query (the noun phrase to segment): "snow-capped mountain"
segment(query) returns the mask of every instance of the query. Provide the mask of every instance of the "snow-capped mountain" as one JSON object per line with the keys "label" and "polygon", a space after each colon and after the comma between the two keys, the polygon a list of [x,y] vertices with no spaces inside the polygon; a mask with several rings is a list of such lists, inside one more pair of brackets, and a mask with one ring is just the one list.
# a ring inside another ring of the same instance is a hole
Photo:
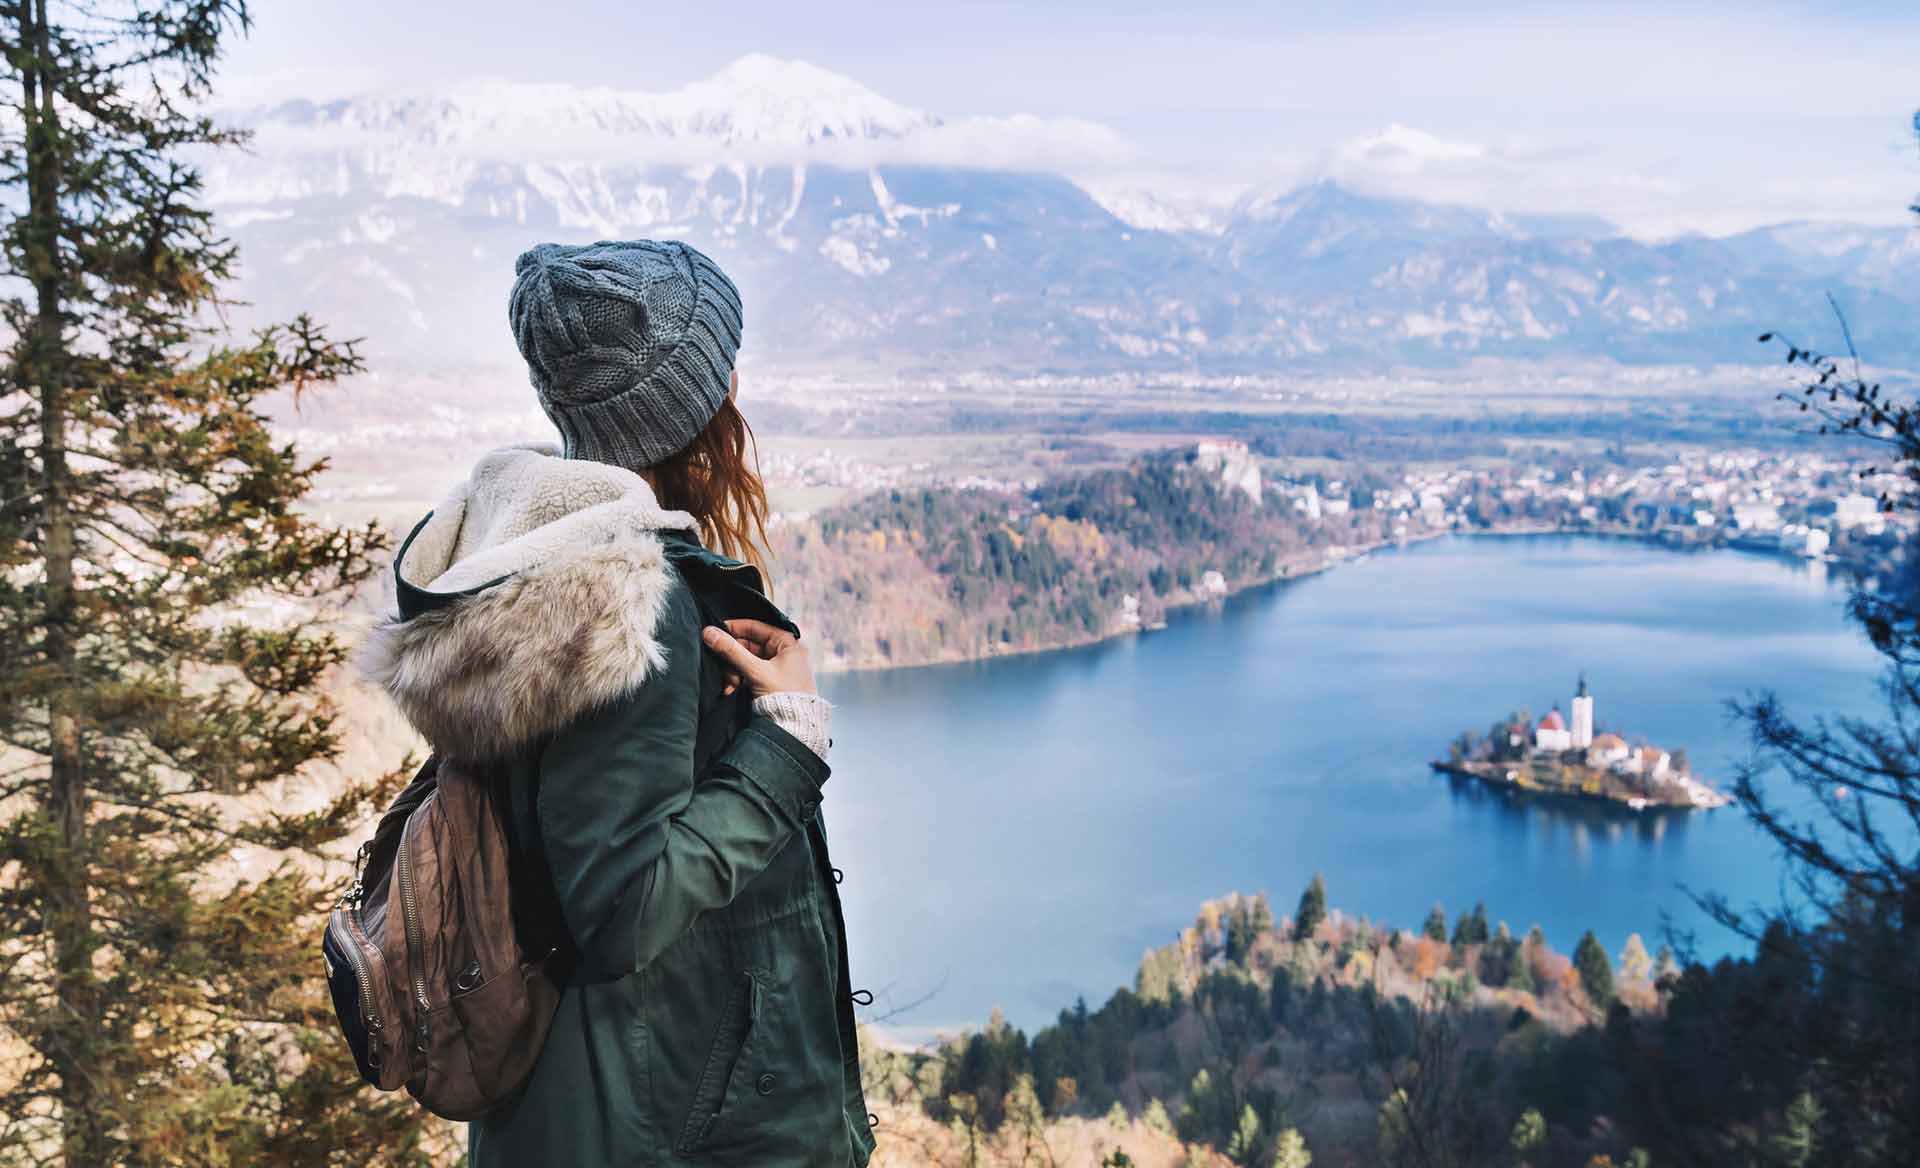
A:
{"label": "snow-capped mountain", "polygon": [[[1909,325],[1920,293],[1920,249],[1905,229],[1794,223],[1723,239],[1688,238],[1655,245],[1623,237],[1599,219],[1518,215],[1365,196],[1333,182],[1251,194],[1230,210],[1174,204],[1135,190],[1081,186],[1063,175],[1124,145],[1098,125],[1032,118],[942,118],[897,104],[846,78],[806,64],[753,56],[673,93],[491,83],[322,103],[293,102],[236,116],[257,133],[253,151],[210,159],[207,188],[246,265],[241,293],[270,317],[308,308],[343,331],[365,335],[378,362],[506,366],[516,360],[503,321],[514,256],[537,241],[646,236],[684,238],[714,254],[743,287],[753,359],[790,364],[1082,370],[1148,366],[1270,370],[1283,363],[1336,367],[1450,363],[1477,356],[1609,358],[1627,362],[1763,361],[1755,331],[1822,324],[1829,289],[1847,306],[1857,339],[1882,363],[1920,364]],[[1060,159],[1058,173],[1032,166],[1035,156]]]}

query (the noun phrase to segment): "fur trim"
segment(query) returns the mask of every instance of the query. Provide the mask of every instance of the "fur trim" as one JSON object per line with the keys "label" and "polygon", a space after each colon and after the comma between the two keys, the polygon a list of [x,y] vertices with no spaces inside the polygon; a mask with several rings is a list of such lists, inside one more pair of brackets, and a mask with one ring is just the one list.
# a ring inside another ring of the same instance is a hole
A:
{"label": "fur trim", "polygon": [[681,513],[660,511],[644,481],[620,468],[568,461],[537,451],[495,451],[433,514],[414,537],[396,571],[404,580],[444,594],[476,589],[410,619],[390,614],[371,631],[358,660],[363,676],[383,688],[436,751],[464,758],[495,759],[633,690],[666,666],[666,652],[657,631],[676,580],[657,530],[692,525]]}

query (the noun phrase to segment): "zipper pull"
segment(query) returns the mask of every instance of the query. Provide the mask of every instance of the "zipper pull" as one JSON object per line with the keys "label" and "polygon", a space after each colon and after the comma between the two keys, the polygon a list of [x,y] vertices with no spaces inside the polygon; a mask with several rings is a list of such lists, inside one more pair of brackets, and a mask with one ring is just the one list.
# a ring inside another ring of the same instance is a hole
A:
{"label": "zipper pull", "polygon": [[366,864],[373,846],[373,841],[367,840],[358,848],[353,861],[353,879],[351,885],[342,895],[339,902],[340,907],[358,907],[362,904],[365,894],[364,877]]}

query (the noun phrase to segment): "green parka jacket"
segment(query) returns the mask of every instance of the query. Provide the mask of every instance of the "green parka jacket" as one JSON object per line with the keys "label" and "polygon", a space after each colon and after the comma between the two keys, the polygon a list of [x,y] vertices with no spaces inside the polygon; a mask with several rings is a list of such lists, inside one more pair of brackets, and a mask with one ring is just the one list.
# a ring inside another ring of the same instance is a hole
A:
{"label": "green parka jacket", "polygon": [[722,668],[699,640],[703,624],[742,615],[793,627],[763,595],[756,570],[701,548],[684,513],[660,511],[643,479],[613,466],[560,459],[546,449],[497,450],[411,533],[396,562],[397,614],[376,629],[362,663],[439,753],[506,772],[517,842],[543,856],[552,896],[577,956],[542,1056],[522,1094],[469,1128],[472,1166],[708,1164],[834,1168],[866,1164],[874,1146],[860,1083],[843,922],[819,807],[828,766],[772,720],[752,714],[747,694],[723,695]]}

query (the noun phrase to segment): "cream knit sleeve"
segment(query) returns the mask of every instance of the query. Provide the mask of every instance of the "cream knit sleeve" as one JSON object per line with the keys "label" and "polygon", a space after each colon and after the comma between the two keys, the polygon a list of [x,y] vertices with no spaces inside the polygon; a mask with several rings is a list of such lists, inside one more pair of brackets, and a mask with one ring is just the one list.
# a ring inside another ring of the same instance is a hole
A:
{"label": "cream knit sleeve", "polygon": [[831,744],[832,704],[817,694],[793,692],[779,692],[758,697],[752,703],[752,712],[767,716],[806,746],[822,761],[826,761]]}

